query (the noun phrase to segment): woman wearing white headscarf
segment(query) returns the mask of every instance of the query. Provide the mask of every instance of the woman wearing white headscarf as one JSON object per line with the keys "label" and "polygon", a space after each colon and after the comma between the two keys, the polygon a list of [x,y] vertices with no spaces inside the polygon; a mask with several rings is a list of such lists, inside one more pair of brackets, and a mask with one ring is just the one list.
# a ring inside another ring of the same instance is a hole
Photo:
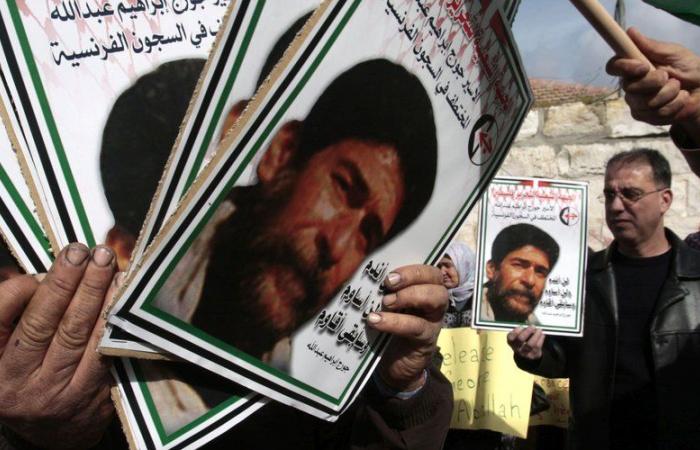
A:
{"label": "woman wearing white headscarf", "polygon": [[444,326],[450,328],[467,326],[471,325],[471,301],[474,289],[475,273],[475,264],[476,260],[474,252],[465,244],[461,242],[452,242],[448,247],[438,266],[442,273],[444,286],[449,290],[449,305],[444,320]]}

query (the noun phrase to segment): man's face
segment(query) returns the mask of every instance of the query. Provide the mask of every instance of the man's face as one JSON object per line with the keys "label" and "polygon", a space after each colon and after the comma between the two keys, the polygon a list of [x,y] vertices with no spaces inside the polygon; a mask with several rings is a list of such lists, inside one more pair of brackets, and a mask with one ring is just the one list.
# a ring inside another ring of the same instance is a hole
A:
{"label": "man's face", "polygon": [[[318,152],[299,170],[287,201],[279,211],[271,211],[272,217],[266,228],[278,238],[287,242],[298,254],[300,262],[318,274],[317,300],[322,307],[355,271],[368,254],[383,243],[400,210],[404,197],[404,187],[398,154],[392,146],[375,144],[347,138]],[[264,275],[267,298],[289,303],[292,308],[296,302],[311,299],[291,298],[289,287],[295,285],[295,268],[270,262]],[[303,291],[300,286],[291,292]]]}
{"label": "man's face", "polygon": [[547,278],[551,269],[550,263],[547,254],[538,248],[531,245],[526,245],[507,254],[497,267],[491,260],[487,264],[487,278],[491,281],[488,293],[488,299],[493,309],[496,320],[519,322],[525,321],[534,310],[542,295]]}
{"label": "man's face", "polygon": [[658,188],[653,179],[653,172],[651,166],[645,163],[638,163],[634,163],[612,165],[606,172],[604,190],[612,192],[623,192],[628,189],[641,193],[651,193],[642,197],[634,203],[623,201],[619,195],[605,202],[606,223],[616,240],[627,246],[637,246],[649,240],[659,228],[663,226],[663,215],[670,205],[669,190],[655,192]]}
{"label": "man's face", "polygon": [[[398,154],[392,146],[347,139],[326,147],[301,164],[282,163],[274,170],[276,156],[263,160],[265,177],[240,203],[226,225],[220,227],[215,238],[201,302],[193,320],[200,324],[202,328],[252,354],[266,350],[270,342],[261,342],[260,336],[271,336],[272,341],[288,335],[320,311],[357,269],[366,256],[383,243],[403,204],[405,191]],[[243,319],[236,327],[228,326],[216,331],[222,314]],[[229,265],[230,261],[236,261],[235,270]]]}
{"label": "man's face", "polygon": [[441,270],[443,284],[446,289],[451,289],[456,288],[459,284],[459,274],[452,260],[449,256],[445,255],[439,262],[437,267]]}

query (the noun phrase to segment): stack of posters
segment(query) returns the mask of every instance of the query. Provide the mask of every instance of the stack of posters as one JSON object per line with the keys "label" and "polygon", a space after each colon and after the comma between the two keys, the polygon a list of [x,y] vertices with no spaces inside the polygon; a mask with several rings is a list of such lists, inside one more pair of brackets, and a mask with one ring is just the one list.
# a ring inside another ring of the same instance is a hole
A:
{"label": "stack of posters", "polygon": [[365,328],[366,314],[381,307],[379,285],[392,268],[416,262],[435,263],[501,164],[533,99],[509,27],[518,2],[389,0],[382,2],[298,0],[291,2],[208,0],[68,0],[37,3],[9,0],[0,5],[2,116],[8,132],[2,137],[2,232],[10,249],[27,272],[44,272],[59,249],[72,241],[112,246],[128,279],[113,306],[100,351],[118,356],[113,370],[119,384],[115,396],[132,444],[139,448],[194,448],[202,445],[244,420],[272,399],[333,422],[361,392],[389,339]]}

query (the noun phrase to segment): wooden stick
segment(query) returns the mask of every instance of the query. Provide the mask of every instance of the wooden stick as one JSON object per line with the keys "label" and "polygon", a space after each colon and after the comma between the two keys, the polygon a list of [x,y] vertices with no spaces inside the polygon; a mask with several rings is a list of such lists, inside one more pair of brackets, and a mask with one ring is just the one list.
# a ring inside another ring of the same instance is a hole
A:
{"label": "wooden stick", "polygon": [[627,34],[611,16],[598,0],[570,0],[571,2],[596,30],[599,34],[615,52],[618,56],[640,60],[647,63],[653,70],[654,66],[638,48]]}

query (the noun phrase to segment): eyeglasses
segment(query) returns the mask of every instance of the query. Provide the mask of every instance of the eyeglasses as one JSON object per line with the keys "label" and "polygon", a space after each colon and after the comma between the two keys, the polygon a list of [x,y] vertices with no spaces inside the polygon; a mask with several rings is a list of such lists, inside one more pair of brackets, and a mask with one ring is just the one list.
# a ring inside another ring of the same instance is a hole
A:
{"label": "eyeglasses", "polygon": [[660,192],[669,188],[664,187],[656,190],[645,192],[635,188],[624,188],[617,190],[604,190],[602,194],[597,197],[601,202],[608,203],[613,202],[616,197],[620,198],[622,202],[628,205],[632,205],[640,200],[644,197],[654,193]]}

